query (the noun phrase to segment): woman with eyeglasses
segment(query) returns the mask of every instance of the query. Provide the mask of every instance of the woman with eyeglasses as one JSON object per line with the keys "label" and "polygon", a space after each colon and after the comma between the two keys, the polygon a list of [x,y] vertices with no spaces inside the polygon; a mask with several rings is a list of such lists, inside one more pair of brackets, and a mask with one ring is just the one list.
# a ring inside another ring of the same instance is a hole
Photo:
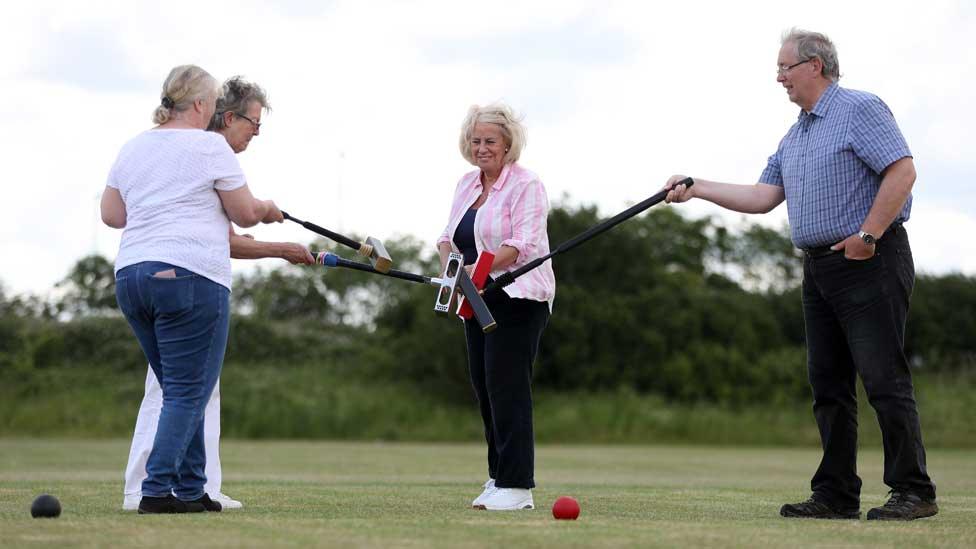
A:
{"label": "woman with eyeglasses", "polygon": [[101,202],[102,220],[110,227],[124,229],[115,265],[117,301],[162,388],[163,402],[138,508],[139,514],[220,511],[222,507],[205,493],[204,410],[220,373],[228,336],[231,276],[229,243],[230,221],[244,227],[284,220],[274,202],[253,198],[232,148],[221,134],[205,131],[215,112],[221,86],[210,74],[193,64],[174,67],[164,82],[160,102],[153,114],[154,128],[140,133],[124,145],[110,171]]}

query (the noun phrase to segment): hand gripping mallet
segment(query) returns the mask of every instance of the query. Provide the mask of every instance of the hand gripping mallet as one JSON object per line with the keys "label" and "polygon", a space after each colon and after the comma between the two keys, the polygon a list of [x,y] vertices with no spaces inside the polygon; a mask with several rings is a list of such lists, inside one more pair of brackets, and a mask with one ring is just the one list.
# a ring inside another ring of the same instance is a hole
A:
{"label": "hand gripping mallet", "polygon": [[538,267],[547,260],[561,253],[568,251],[610,229],[622,222],[640,213],[654,205],[664,200],[669,192],[678,185],[685,185],[690,188],[694,183],[693,179],[689,177],[678,182],[670,188],[661,191],[641,202],[619,213],[613,217],[594,226],[567,241],[563,242],[547,255],[538,258],[513,271],[507,272],[496,279],[490,284],[484,288],[484,293],[495,291],[511,284],[520,276]]}
{"label": "hand gripping mallet", "polygon": [[373,237],[368,237],[365,242],[358,242],[348,237],[306,221],[301,220],[290,215],[282,210],[283,217],[299,224],[309,230],[355,250],[361,255],[368,258],[375,269],[381,273],[386,273],[392,268],[392,260],[385,247],[381,241]]}
{"label": "hand gripping mallet", "polygon": [[466,298],[466,302],[470,303],[474,313],[484,333],[488,333],[494,330],[497,326],[478,289],[462,267],[463,263],[463,256],[453,253],[449,258],[444,277],[436,278],[392,269],[386,272],[382,272],[368,265],[344,259],[332,253],[312,253],[318,263],[328,267],[342,267],[404,280],[416,283],[432,285],[439,288],[437,300],[434,311],[446,315],[455,292],[459,292]]}

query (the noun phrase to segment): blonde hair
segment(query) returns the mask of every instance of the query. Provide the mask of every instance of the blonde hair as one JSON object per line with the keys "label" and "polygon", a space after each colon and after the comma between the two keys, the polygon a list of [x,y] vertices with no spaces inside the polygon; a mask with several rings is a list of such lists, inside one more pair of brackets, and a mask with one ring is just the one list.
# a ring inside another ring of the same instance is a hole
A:
{"label": "blonde hair", "polygon": [[521,122],[522,117],[517,116],[509,106],[501,102],[497,102],[486,106],[473,105],[469,110],[462,124],[459,142],[459,148],[463,157],[473,165],[477,165],[471,146],[471,140],[476,123],[489,123],[499,125],[506,144],[507,152],[503,160],[503,165],[518,161],[522,150],[526,143],[526,131]]}
{"label": "blonde hair", "polygon": [[163,85],[160,98],[161,104],[155,108],[152,117],[152,121],[157,124],[163,124],[172,119],[174,114],[188,110],[195,101],[208,98],[215,94],[221,96],[217,80],[205,70],[195,65],[180,65],[171,70]]}

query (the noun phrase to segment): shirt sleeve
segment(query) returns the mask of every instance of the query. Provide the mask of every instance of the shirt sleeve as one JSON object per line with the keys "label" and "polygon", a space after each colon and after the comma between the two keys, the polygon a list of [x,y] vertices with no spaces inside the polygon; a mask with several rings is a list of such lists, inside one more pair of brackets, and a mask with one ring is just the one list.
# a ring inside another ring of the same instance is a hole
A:
{"label": "shirt sleeve", "polygon": [[119,173],[119,159],[122,153],[120,152],[110,169],[106,181],[106,186],[117,189],[120,189]]}
{"label": "shirt sleeve", "polygon": [[856,155],[876,173],[880,174],[892,163],[902,158],[911,156],[911,152],[888,106],[878,97],[872,95],[857,105],[854,113],[850,131],[851,146]]}
{"label": "shirt sleeve", "polygon": [[537,256],[539,244],[543,239],[547,239],[547,220],[549,208],[549,203],[545,189],[541,181],[537,179],[531,179],[517,196],[512,199],[511,210],[512,236],[502,242],[499,246],[509,246],[515,248],[519,251],[518,263],[522,263]]}
{"label": "shirt sleeve", "polygon": [[214,188],[221,191],[231,191],[242,187],[247,183],[242,169],[233,151],[222,136],[215,134],[218,139],[213,141],[214,145],[210,156],[211,172],[214,183]]}
{"label": "shirt sleeve", "polygon": [[451,226],[451,222],[454,218],[460,205],[462,198],[462,193],[466,186],[465,184],[470,175],[465,175],[457,183],[453,196],[448,219],[447,224],[436,242],[435,247],[439,250],[440,244],[447,242],[452,244],[452,237],[449,233]]}
{"label": "shirt sleeve", "polygon": [[781,169],[780,152],[781,149],[777,149],[775,153],[768,158],[767,165],[760,176],[759,181],[761,183],[769,184],[781,187],[783,186],[783,181]]}

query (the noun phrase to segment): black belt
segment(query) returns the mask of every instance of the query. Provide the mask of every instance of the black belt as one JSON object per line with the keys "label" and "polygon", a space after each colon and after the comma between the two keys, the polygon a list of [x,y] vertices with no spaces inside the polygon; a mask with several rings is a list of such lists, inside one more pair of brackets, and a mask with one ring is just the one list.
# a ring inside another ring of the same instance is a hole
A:
{"label": "black belt", "polygon": [[[831,249],[832,244],[823,246],[806,248],[801,249],[806,256],[813,259],[824,257],[839,251]],[[886,235],[895,233],[902,229],[902,222],[898,222],[892,224],[884,234]],[[881,239],[879,239],[875,244],[880,243]]]}
{"label": "black belt", "polygon": [[830,247],[833,245],[827,245],[829,246],[824,246],[808,248],[803,248],[802,250],[804,254],[808,257],[812,259],[820,258],[834,253],[839,250],[834,250]]}

